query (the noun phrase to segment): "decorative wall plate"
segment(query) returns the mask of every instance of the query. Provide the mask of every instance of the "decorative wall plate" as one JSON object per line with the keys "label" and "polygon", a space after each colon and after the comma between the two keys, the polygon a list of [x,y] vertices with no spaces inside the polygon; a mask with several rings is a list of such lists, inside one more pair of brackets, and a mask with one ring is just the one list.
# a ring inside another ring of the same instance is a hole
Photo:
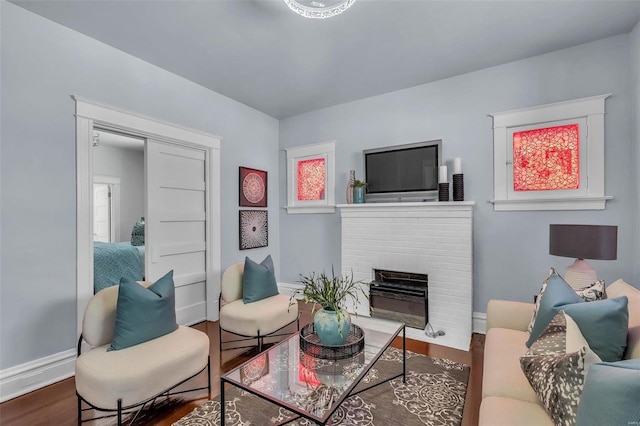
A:
{"label": "decorative wall plate", "polygon": [[240,250],[264,247],[268,246],[268,212],[265,210],[239,210],[239,231]]}
{"label": "decorative wall plate", "polygon": [[239,167],[239,205],[243,207],[267,207],[267,172],[265,171],[243,167]]}

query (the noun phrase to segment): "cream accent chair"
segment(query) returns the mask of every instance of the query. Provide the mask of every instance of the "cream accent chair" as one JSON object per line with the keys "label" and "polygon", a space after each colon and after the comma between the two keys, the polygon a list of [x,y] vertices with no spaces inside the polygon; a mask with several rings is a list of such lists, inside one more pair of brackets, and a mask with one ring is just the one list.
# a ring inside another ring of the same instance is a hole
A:
{"label": "cream accent chair", "polygon": [[[175,331],[160,337],[121,350],[107,351],[113,338],[119,286],[115,285],[99,291],[91,298],[84,314],[82,332],[78,343],[75,376],[78,416],[78,425],[91,419],[82,419],[82,413],[93,409],[108,412],[116,412],[118,426],[122,424],[122,413],[136,408],[140,408],[129,424],[136,420],[136,416],[149,402],[152,406],[158,397],[206,389],[211,394],[209,339],[205,333],[189,327],[180,326]],[[208,386],[169,393],[175,388],[207,369]],[[89,350],[81,354],[83,341],[90,346]],[[144,282],[143,285],[150,286],[151,282]],[[83,402],[90,407],[83,409]]]}
{"label": "cream accent chair", "polygon": [[[274,334],[295,322],[299,332],[299,319],[297,302],[290,305],[290,296],[280,294],[247,304],[243,302],[242,284],[244,269],[244,263],[236,263],[227,268],[222,277],[221,287],[219,324],[220,332],[220,349],[222,353],[224,343],[238,342],[257,339],[258,351],[262,352],[263,338],[282,336],[287,334]],[[222,330],[244,338],[222,341]],[[234,346],[226,349],[234,349],[254,346]]]}

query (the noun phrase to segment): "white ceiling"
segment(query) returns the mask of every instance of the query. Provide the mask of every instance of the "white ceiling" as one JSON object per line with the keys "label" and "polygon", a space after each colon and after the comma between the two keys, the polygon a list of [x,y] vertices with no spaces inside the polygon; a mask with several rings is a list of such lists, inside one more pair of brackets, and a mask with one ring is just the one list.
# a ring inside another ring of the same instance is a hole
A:
{"label": "white ceiling", "polygon": [[277,118],[282,118],[317,109],[421,84],[631,31],[640,19],[640,1],[493,1],[359,0],[343,14],[327,20],[306,19],[291,12],[282,0],[112,0],[108,1],[92,0],[12,0],[18,5],[140,58]]}

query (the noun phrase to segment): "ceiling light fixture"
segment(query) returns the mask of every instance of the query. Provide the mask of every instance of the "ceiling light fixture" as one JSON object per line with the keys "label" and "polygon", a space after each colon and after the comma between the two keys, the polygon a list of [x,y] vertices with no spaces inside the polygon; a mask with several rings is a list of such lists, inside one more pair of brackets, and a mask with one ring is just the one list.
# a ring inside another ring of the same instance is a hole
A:
{"label": "ceiling light fixture", "polygon": [[323,19],[335,16],[347,10],[356,0],[288,0],[284,0],[290,9],[302,16],[308,18]]}

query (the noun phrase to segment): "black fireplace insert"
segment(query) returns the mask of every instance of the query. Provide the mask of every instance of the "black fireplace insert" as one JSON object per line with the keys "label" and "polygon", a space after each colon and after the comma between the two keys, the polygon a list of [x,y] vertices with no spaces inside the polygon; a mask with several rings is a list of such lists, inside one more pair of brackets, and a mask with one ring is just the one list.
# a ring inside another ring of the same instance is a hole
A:
{"label": "black fireplace insert", "polygon": [[423,329],[428,322],[428,275],[384,270],[374,270],[374,279],[370,285],[370,313],[372,317],[404,322],[408,326]]}

